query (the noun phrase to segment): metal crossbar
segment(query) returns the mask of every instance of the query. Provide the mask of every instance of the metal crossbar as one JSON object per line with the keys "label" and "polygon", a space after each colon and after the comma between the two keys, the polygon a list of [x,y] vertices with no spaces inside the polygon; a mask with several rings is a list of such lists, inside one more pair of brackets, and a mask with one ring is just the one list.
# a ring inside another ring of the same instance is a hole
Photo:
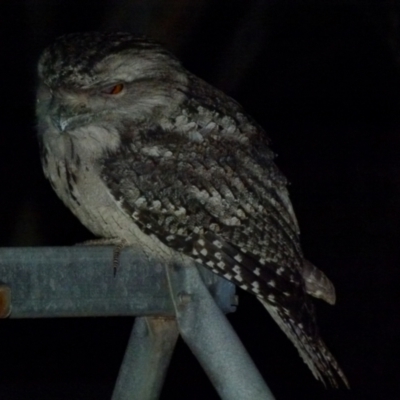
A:
{"label": "metal crossbar", "polygon": [[158,400],[177,338],[180,334],[200,363],[223,400],[270,400],[274,398],[224,314],[235,310],[236,298],[234,285],[203,268],[195,265],[165,265],[156,260],[150,260],[143,252],[124,249],[121,253],[116,276],[112,268],[113,247],[76,246],[72,247],[16,248],[1,248],[0,254],[0,317],[19,318],[85,317],[92,316],[137,316],[111,400]]}

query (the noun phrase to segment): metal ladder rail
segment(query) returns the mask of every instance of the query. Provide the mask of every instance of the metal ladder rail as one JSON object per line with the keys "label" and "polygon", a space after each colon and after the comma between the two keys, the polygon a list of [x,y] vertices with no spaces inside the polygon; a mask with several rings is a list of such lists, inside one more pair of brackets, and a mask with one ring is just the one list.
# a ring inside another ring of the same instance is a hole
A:
{"label": "metal ladder rail", "polygon": [[224,314],[235,310],[235,287],[229,282],[196,265],[164,265],[156,260],[149,260],[142,252],[125,249],[121,252],[119,268],[115,277],[112,270],[113,247],[75,246],[77,247],[0,248],[0,313],[0,317],[19,318],[36,318],[102,316],[137,316],[111,400],[143,400],[158,399],[179,333],[197,358],[223,400],[270,400],[274,398]]}

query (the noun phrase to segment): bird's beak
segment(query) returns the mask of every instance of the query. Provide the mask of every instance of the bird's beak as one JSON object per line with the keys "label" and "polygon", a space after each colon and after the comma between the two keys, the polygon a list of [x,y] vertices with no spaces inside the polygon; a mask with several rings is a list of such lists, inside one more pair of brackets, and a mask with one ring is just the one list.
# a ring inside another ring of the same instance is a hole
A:
{"label": "bird's beak", "polygon": [[65,132],[67,129],[69,125],[69,119],[62,116],[53,116],[51,119],[55,127],[61,132]]}
{"label": "bird's beak", "polygon": [[62,133],[76,128],[81,126],[87,115],[87,110],[83,107],[69,107],[64,105],[60,105],[52,112],[51,120],[55,127]]}

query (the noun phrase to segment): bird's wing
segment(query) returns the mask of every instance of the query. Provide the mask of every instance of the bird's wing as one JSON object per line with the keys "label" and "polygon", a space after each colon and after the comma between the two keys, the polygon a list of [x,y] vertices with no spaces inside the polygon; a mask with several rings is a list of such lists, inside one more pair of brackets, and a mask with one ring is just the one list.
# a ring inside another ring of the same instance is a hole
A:
{"label": "bird's wing", "polygon": [[[242,270],[242,274],[233,274],[232,281],[261,297],[264,290],[251,287],[252,281],[272,287],[269,291],[279,296],[284,304],[287,292],[303,296],[304,286],[301,274],[303,259],[298,239],[297,226],[293,223],[283,179],[270,156],[268,160],[264,154],[262,161],[265,165],[261,165],[252,147],[230,139],[210,136],[199,142],[190,140],[178,133],[165,131],[159,128],[143,133],[135,133],[135,141],[126,142],[113,154],[109,154],[103,159],[102,177],[112,194],[123,206],[145,233],[152,234],[169,246],[203,263],[221,275],[231,274],[235,265]],[[227,260],[217,260],[221,256]]]}
{"label": "bird's wing", "polygon": [[256,295],[298,349],[301,355],[316,377],[323,381],[326,377],[332,385],[336,385],[334,370],[345,380],[344,376],[336,362],[319,337],[313,306],[305,291],[305,285],[301,274],[303,259],[298,238],[298,229],[287,193],[284,179],[272,160],[272,153],[266,148],[249,145],[222,135],[202,135],[202,140],[195,136],[185,135],[179,132],[156,127],[152,130],[134,132],[131,140],[125,137],[122,148],[106,155],[102,163],[102,178],[113,196],[144,232],[155,236],[171,248],[183,253],[246,290]]}

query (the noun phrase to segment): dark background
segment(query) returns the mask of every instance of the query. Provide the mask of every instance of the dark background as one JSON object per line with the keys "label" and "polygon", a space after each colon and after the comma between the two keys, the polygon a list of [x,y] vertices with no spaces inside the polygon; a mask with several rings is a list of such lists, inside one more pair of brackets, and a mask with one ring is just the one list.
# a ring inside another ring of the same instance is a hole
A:
{"label": "dark background", "polygon": [[[334,308],[317,301],[318,320],[322,335],[349,378],[352,390],[327,390],[315,380],[292,346],[255,298],[240,291],[239,310],[229,318],[277,399],[400,399],[400,337],[399,306],[400,256],[399,252],[400,200],[400,124],[399,3],[395,1],[296,1],[217,1],[213,0],[139,1],[4,1],[0,1],[0,246],[70,245],[92,237],[63,205],[52,191],[42,174],[35,135],[34,103],[36,63],[41,50],[60,34],[77,31],[100,30],[125,30],[146,34],[165,43],[190,70],[237,99],[266,130],[279,157],[277,162],[290,181],[291,196],[302,230],[302,244],[307,257],[324,270],[336,285],[338,301]],[[132,324],[131,318],[36,320],[0,320],[0,399],[94,399],[98,400],[110,398]],[[179,342],[161,398],[186,399],[217,399],[215,392],[190,351]]]}

